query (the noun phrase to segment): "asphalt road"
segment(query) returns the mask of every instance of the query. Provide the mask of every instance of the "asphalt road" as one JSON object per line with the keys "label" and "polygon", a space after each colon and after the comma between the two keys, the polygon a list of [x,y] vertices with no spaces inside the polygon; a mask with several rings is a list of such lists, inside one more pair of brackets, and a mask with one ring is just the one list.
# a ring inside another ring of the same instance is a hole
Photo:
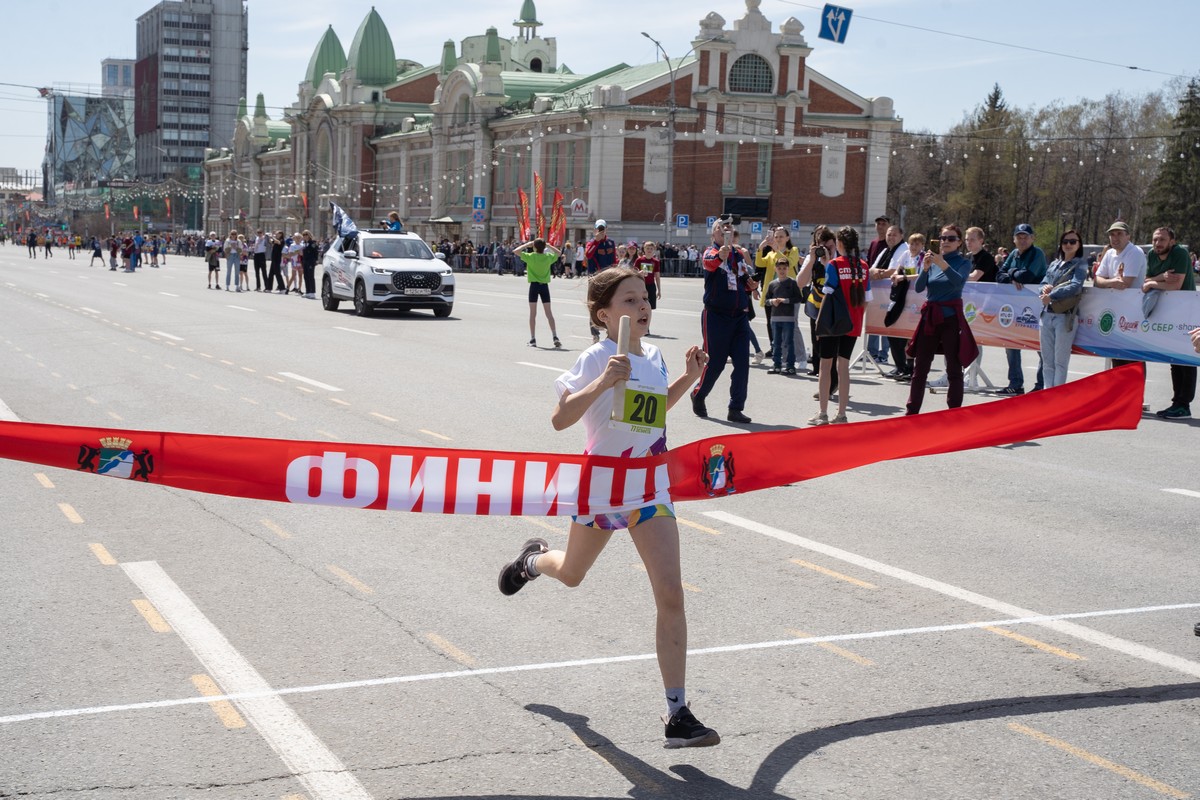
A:
{"label": "asphalt road", "polygon": [[[510,599],[496,591],[497,570],[530,535],[564,542],[561,519],[457,517],[295,506],[204,495],[0,460],[0,478],[0,797],[43,798],[717,798],[1140,798],[1200,796],[1200,641],[1191,630],[1200,617],[1198,423],[1146,417],[1138,430],[1062,438],[867,467],[804,484],[679,506],[690,629],[689,696],[696,715],[722,733],[720,747],[685,751],[662,749],[662,693],[653,656],[653,608],[646,576],[627,537],[617,535],[582,586],[572,591],[543,578]],[[555,280],[552,289],[564,351],[528,348],[524,279],[461,274],[454,317],[439,321],[426,312],[361,319],[296,297],[207,291],[201,261],[171,257],[163,269],[117,274],[65,256],[29,261],[23,248],[0,249],[0,400],[19,420],[266,437],[528,451],[579,451],[583,434],[551,430],[552,380],[589,342],[580,282]],[[765,364],[750,374],[749,429],[798,425],[815,411],[814,379],[767,376]],[[699,281],[670,279],[652,328],[673,370],[698,337]],[[900,414],[908,388],[856,372],[850,421]],[[671,440],[679,444],[730,429],[721,419],[699,420],[684,403],[671,414]],[[1151,366],[1146,393],[1153,410],[1171,399],[1167,368]],[[1102,367],[1096,359],[1075,357],[1072,378]],[[1003,377],[1003,354],[989,349],[984,368]],[[723,407],[727,378],[708,400],[714,415]]]}

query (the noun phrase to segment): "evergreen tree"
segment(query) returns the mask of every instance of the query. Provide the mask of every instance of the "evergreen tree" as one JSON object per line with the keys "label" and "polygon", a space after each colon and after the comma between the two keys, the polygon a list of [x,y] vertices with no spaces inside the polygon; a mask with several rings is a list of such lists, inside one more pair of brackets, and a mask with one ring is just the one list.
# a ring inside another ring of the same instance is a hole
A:
{"label": "evergreen tree", "polygon": [[1155,214],[1153,222],[1154,227],[1164,225],[1175,229],[1179,243],[1185,243],[1194,251],[1200,247],[1200,79],[1192,78],[1182,97],[1172,126],[1174,134],[1164,149],[1164,163],[1151,187],[1151,204]]}

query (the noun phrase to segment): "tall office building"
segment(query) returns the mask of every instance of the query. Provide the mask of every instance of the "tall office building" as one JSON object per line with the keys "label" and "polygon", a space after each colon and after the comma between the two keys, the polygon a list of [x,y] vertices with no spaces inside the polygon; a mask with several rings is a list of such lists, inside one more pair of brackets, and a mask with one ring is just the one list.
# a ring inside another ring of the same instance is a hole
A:
{"label": "tall office building", "polygon": [[140,177],[154,180],[173,176],[180,172],[198,178],[206,147],[226,147],[231,144],[240,100],[246,96],[248,38],[246,0],[164,0],[138,18],[134,78],[136,106],[135,124],[137,171]]}

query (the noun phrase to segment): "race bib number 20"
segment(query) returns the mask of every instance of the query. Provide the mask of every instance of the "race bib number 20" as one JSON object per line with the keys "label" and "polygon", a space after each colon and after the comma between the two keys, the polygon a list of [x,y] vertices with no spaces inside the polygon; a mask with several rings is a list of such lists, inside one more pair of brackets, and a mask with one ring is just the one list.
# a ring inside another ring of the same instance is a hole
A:
{"label": "race bib number 20", "polygon": [[626,430],[634,433],[649,434],[664,428],[667,408],[667,394],[657,392],[658,387],[631,382],[626,385],[620,405],[620,417],[610,421],[611,428]]}

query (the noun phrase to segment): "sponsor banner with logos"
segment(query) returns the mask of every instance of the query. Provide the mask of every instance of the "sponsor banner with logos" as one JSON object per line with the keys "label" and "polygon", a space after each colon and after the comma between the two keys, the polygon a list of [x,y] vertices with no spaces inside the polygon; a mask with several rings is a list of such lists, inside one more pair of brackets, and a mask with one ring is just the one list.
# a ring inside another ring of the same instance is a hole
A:
{"label": "sponsor banner with logos", "polygon": [[443,514],[558,516],[610,512],[650,504],[665,487],[674,501],[698,500],[786,485],[878,462],[999,445],[1073,433],[1136,428],[1141,418],[1144,380],[1141,368],[1131,365],[1031,395],[926,414],[843,425],[718,436],[688,443],[656,456],[631,458],[299,441],[10,422],[0,422],[0,457],[120,479],[215,494],[281,502]]}
{"label": "sponsor banner with logos", "polygon": [[[1200,292],[1164,292],[1148,319],[1143,313],[1143,293],[1136,289],[1121,290],[1085,288],[1078,310],[1078,327],[1073,352],[1109,358],[1193,365],[1200,365],[1200,354],[1195,353],[1190,341],[1190,330],[1200,326]],[[1039,340],[1041,305],[1038,287],[1026,286],[1019,290],[1008,284],[968,283],[963,292],[964,311],[978,345],[1040,350]],[[906,298],[904,311],[892,326],[884,326],[884,316],[889,306],[890,280],[872,282],[872,299],[867,306],[867,333],[909,338],[915,329],[926,294],[910,290]]]}

